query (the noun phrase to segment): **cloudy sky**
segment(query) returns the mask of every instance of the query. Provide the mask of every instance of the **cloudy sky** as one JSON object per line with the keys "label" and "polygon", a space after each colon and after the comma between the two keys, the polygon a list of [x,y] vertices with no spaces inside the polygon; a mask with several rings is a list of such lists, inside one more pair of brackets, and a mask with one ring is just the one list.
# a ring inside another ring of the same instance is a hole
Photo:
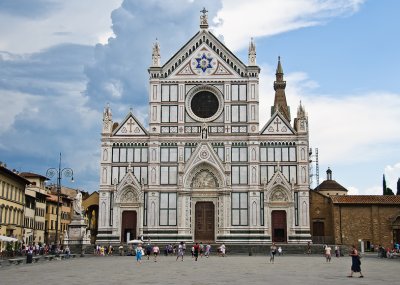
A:
{"label": "cloudy sky", "polygon": [[152,43],[158,38],[161,46],[162,63],[166,61],[199,30],[199,12],[204,6],[208,9],[211,28],[243,62],[247,62],[247,48],[250,38],[254,37],[257,48],[257,62],[262,69],[260,80],[261,126],[269,119],[269,109],[273,102],[273,83],[277,57],[281,56],[287,84],[286,95],[293,114],[301,100],[309,115],[311,147],[319,149],[320,183],[325,179],[328,165],[333,171],[333,178],[348,189],[351,194],[381,194],[382,174],[386,175],[388,186],[395,191],[397,180],[400,176],[400,40],[398,36],[400,2],[389,0],[227,0],[214,1],[176,0],[1,0],[0,6],[0,161],[7,163],[7,168],[45,174],[47,167],[58,167],[58,154],[62,152],[62,166],[74,168],[75,183],[68,185],[91,192],[97,190],[99,182],[100,136],[103,106],[110,102],[114,120],[123,120],[130,108],[146,124],[148,76],[147,69],[150,63]]}

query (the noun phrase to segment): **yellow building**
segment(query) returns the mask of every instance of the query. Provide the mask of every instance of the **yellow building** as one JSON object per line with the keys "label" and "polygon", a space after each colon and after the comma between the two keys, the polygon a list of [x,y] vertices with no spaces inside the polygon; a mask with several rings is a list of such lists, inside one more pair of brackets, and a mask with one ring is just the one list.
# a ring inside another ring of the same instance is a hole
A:
{"label": "yellow building", "polygon": [[28,172],[24,172],[20,174],[20,175],[30,181],[30,184],[26,187],[25,192],[25,199],[26,203],[25,214],[25,229],[24,242],[27,244],[44,244],[45,228],[46,202],[46,197],[48,196],[46,192],[45,182],[48,178],[38,174]]}
{"label": "yellow building", "polygon": [[[2,163],[0,166],[0,235],[16,237],[20,241],[22,241],[23,237],[24,210],[25,202],[25,188],[29,181],[19,175],[16,171],[12,171],[6,168]],[[1,244],[1,248],[4,248],[5,244]]]}
{"label": "yellow building", "polygon": [[[48,193],[48,197],[46,199],[46,204],[45,225],[45,234],[44,239],[46,244],[53,244],[55,240],[56,229],[57,211],[57,195],[49,194]],[[59,228],[60,231],[60,225],[58,228]]]}
{"label": "yellow building", "polygon": [[81,202],[84,210],[85,216],[85,221],[88,226],[87,230],[90,230],[91,234],[91,243],[94,244],[97,236],[98,222],[99,197],[99,193],[96,191],[91,194]]}
{"label": "yellow building", "polygon": [[73,198],[70,197],[64,194],[60,194],[60,200],[62,204],[61,205],[60,211],[61,231],[59,235],[60,236],[60,240],[63,244],[64,237],[65,235],[65,231],[68,231],[68,225],[70,224],[72,217],[72,204]]}

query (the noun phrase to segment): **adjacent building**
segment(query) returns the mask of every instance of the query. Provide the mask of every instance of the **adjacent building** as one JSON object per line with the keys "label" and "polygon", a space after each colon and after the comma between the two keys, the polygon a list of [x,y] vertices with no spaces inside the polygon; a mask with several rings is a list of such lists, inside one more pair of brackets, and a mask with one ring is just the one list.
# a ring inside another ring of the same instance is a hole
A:
{"label": "adjacent building", "polygon": [[310,217],[313,243],[339,244],[340,245],[363,244],[364,248],[368,250],[374,245],[382,245],[386,247],[391,247],[396,243],[400,243],[400,196],[390,195],[347,195],[347,189],[332,179],[332,172],[329,168],[327,171],[327,179],[310,192]]}
{"label": "adjacent building", "polygon": [[23,231],[24,223],[25,194],[25,188],[30,182],[26,179],[20,176],[17,171],[8,170],[5,165],[1,164],[0,167],[0,235],[9,236],[16,238],[20,241],[23,241],[24,229]]}
{"label": "adjacent building", "polygon": [[[268,243],[272,242],[305,243],[311,240],[309,213],[309,141],[308,118],[303,106],[299,104],[295,119],[286,101],[284,74],[280,58],[277,63],[274,98],[268,98],[272,105],[270,114],[259,114],[259,98],[266,95],[259,93],[259,79],[260,69],[256,62],[256,49],[254,41],[250,41],[248,52],[248,64],[244,63],[223,44],[208,28],[207,15],[205,9],[200,18],[200,30],[165,63],[161,64],[160,44],[156,42],[153,47],[151,65],[149,69],[149,127],[145,128],[131,111],[121,122],[113,122],[111,109],[108,105],[104,111],[101,138],[98,243],[119,243],[143,235],[157,242],[200,241],[235,243]],[[268,121],[264,126],[259,126],[260,116]]]}
{"label": "adjacent building", "polygon": [[41,175],[29,172],[23,172],[19,174],[30,182],[25,189],[25,205],[24,228],[25,231],[23,240],[25,244],[43,244],[45,241],[45,227],[46,205],[46,198],[48,197],[45,182],[45,181],[49,179]]}

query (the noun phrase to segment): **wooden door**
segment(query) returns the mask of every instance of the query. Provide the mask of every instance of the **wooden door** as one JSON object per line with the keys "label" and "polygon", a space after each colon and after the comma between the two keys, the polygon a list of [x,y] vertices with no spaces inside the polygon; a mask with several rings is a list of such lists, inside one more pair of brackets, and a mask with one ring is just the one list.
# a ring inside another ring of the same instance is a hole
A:
{"label": "wooden door", "polygon": [[130,233],[130,239],[132,240],[137,238],[136,232],[137,222],[137,215],[136,211],[123,211],[122,215],[121,232],[121,241],[123,242],[127,242],[127,233]]}
{"label": "wooden door", "polygon": [[314,222],[313,223],[313,236],[318,236],[320,237],[325,236],[324,229],[324,222],[318,221]]}
{"label": "wooden door", "polygon": [[286,233],[287,235],[286,216],[286,211],[282,210],[275,210],[277,211],[272,211],[271,217],[272,221],[272,241],[275,242],[286,242],[287,240]]}
{"label": "wooden door", "polygon": [[214,229],[215,225],[214,222],[215,218],[214,217],[214,204],[211,202],[197,202],[195,208],[195,242],[214,242],[214,236],[215,238]]}

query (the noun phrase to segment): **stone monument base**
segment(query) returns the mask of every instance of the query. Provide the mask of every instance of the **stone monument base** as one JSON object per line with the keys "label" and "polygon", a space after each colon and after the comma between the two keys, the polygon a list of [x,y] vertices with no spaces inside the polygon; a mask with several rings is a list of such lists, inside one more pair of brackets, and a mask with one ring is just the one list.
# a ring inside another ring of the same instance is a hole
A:
{"label": "stone monument base", "polygon": [[75,215],[72,220],[68,227],[68,232],[64,239],[64,247],[68,246],[71,253],[83,255],[85,251],[86,247],[90,246],[90,231],[87,231],[87,226],[82,216]]}

